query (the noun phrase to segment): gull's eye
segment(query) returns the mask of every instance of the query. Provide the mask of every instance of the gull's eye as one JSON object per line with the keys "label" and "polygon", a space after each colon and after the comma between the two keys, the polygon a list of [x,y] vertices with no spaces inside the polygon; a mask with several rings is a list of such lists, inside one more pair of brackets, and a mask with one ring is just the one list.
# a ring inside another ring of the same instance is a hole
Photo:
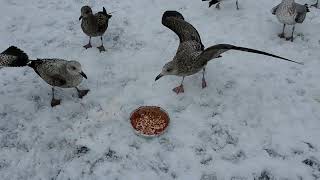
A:
{"label": "gull's eye", "polygon": [[76,70],[76,69],[73,65],[72,70]]}
{"label": "gull's eye", "polygon": [[165,71],[170,72],[174,69],[170,68],[169,68]]}

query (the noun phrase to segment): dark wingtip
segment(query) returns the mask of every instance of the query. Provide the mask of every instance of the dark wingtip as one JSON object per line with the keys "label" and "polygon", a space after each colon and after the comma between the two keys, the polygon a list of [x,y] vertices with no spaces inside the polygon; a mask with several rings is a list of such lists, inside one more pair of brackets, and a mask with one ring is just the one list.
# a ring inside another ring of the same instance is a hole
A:
{"label": "dark wingtip", "polygon": [[231,49],[243,51],[259,54],[260,54],[272,57],[281,59],[287,61],[298,64],[302,65],[304,64],[303,62],[299,62],[292,60],[279,56],[272,54],[262,51],[254,49],[247,48],[245,47],[235,46],[227,44],[222,44],[221,46],[225,49]]}
{"label": "dark wingtip", "polygon": [[8,66],[14,67],[18,67],[27,65],[27,64],[29,61],[28,55],[25,53],[20,49],[14,46],[11,46],[8,48],[3,52],[0,54],[4,54],[14,56],[18,58],[10,64]]}
{"label": "dark wingtip", "polygon": [[1,53],[4,54],[20,57],[19,58],[27,59],[28,61],[28,57],[26,53],[25,53],[20,49],[15,46],[11,46],[8,48],[3,52]]}
{"label": "dark wingtip", "polygon": [[182,14],[176,11],[168,11],[164,12],[164,13],[162,17],[162,23],[166,18],[170,17],[173,17],[184,20],[184,18]]}

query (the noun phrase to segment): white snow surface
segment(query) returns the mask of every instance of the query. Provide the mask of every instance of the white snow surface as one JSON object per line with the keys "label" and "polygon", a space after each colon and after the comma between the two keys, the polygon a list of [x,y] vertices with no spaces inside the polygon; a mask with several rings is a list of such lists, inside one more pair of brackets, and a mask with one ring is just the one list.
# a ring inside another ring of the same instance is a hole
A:
{"label": "white snow surface", "polygon": [[[9,45],[14,45],[24,50],[31,59],[42,58],[60,58],[79,61],[88,77],[80,86],[91,90],[84,99],[78,99],[74,89],[57,89],[57,97],[62,99],[61,105],[50,108],[51,88],[30,68],[1,68],[0,74],[0,180],[159,180],[248,180],[252,179],[303,180],[320,179],[320,50],[320,10],[312,7],[304,23],[296,26],[295,41],[291,42],[278,38],[277,34],[281,32],[282,26],[270,12],[271,8],[278,4],[280,0],[239,0],[240,10],[236,11],[234,1],[223,2],[220,10],[208,7],[208,3],[197,0],[132,0],[128,1],[108,0],[93,0],[89,2],[80,0],[0,0],[0,49],[5,50]],[[185,94],[177,95],[170,90],[181,82],[181,78],[172,76],[164,77],[155,83],[155,79],[164,64],[172,59],[178,46],[179,40],[175,34],[161,24],[162,13],[167,10],[176,10],[182,13],[186,19],[197,28],[206,47],[220,43],[228,43],[262,50],[305,63],[303,66],[265,56],[242,52],[230,51],[224,54],[222,58],[209,62],[206,75],[208,84],[206,89],[201,89],[201,73],[185,78]],[[136,108],[145,105],[161,106],[170,114],[171,122],[168,132],[158,138],[146,139],[135,135],[129,122],[130,113]],[[82,47],[89,41],[80,28],[80,8],[87,4],[92,6],[94,12],[102,10],[102,5],[109,11],[115,11],[103,40],[107,51],[100,54],[96,46],[100,45],[100,38],[93,38],[93,48],[86,50]],[[287,37],[291,32],[291,27],[287,28]],[[302,3],[315,3],[298,1]]]}

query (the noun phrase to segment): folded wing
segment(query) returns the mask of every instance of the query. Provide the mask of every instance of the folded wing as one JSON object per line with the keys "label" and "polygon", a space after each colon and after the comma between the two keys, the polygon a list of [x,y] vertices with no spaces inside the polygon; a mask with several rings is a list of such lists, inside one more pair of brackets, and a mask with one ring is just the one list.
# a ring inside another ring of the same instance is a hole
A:
{"label": "folded wing", "polygon": [[295,4],[296,9],[297,13],[297,14],[295,18],[295,20],[297,23],[301,23],[305,20],[307,12],[310,12],[308,7],[307,5],[303,5],[296,3]]}

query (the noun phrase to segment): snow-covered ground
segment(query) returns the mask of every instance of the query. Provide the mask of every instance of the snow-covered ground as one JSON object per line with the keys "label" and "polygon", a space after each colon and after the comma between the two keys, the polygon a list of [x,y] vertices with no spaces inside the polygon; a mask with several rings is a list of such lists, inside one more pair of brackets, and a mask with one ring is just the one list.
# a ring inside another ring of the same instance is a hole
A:
{"label": "snow-covered ground", "polygon": [[[81,61],[84,72],[90,77],[81,85],[92,90],[83,100],[78,99],[74,89],[57,89],[57,96],[62,99],[62,104],[54,108],[50,108],[51,88],[30,68],[4,68],[0,70],[0,180],[46,180],[163,180],[243,180],[250,179],[305,180],[320,179],[320,32],[320,10],[312,8],[303,25],[296,26],[296,37],[293,43],[278,38],[277,34],[282,31],[282,26],[269,10],[280,0],[240,0],[240,10],[236,12],[234,1],[221,3],[221,10],[208,7],[208,3],[197,0],[133,0],[129,1],[107,0],[94,0],[89,3],[95,12],[104,6],[109,11],[115,11],[110,21],[109,28],[104,37],[106,52],[101,54],[96,48],[85,50],[82,46],[89,41],[81,30],[79,21],[80,9],[87,2],[79,0],[0,0],[0,49],[4,50],[10,45],[15,45],[24,50],[32,58],[54,57]],[[161,24],[161,16],[165,10],[178,10],[197,28],[206,47],[218,43],[229,43],[263,50],[306,63],[302,66],[259,55],[230,51],[221,58],[208,64],[207,71],[208,89],[201,90],[201,73],[185,79],[185,93],[178,96],[170,90],[181,82],[179,77],[165,77],[155,83],[154,78],[160,71],[163,65],[173,57],[179,42],[175,34]],[[136,136],[133,132],[128,121],[130,112],[141,105],[158,105],[167,110],[171,117],[171,125],[167,133],[158,138],[146,139]],[[94,46],[100,45],[99,37],[92,40]],[[312,4],[314,1],[300,2]],[[291,26],[287,31],[289,36],[291,30]]]}

